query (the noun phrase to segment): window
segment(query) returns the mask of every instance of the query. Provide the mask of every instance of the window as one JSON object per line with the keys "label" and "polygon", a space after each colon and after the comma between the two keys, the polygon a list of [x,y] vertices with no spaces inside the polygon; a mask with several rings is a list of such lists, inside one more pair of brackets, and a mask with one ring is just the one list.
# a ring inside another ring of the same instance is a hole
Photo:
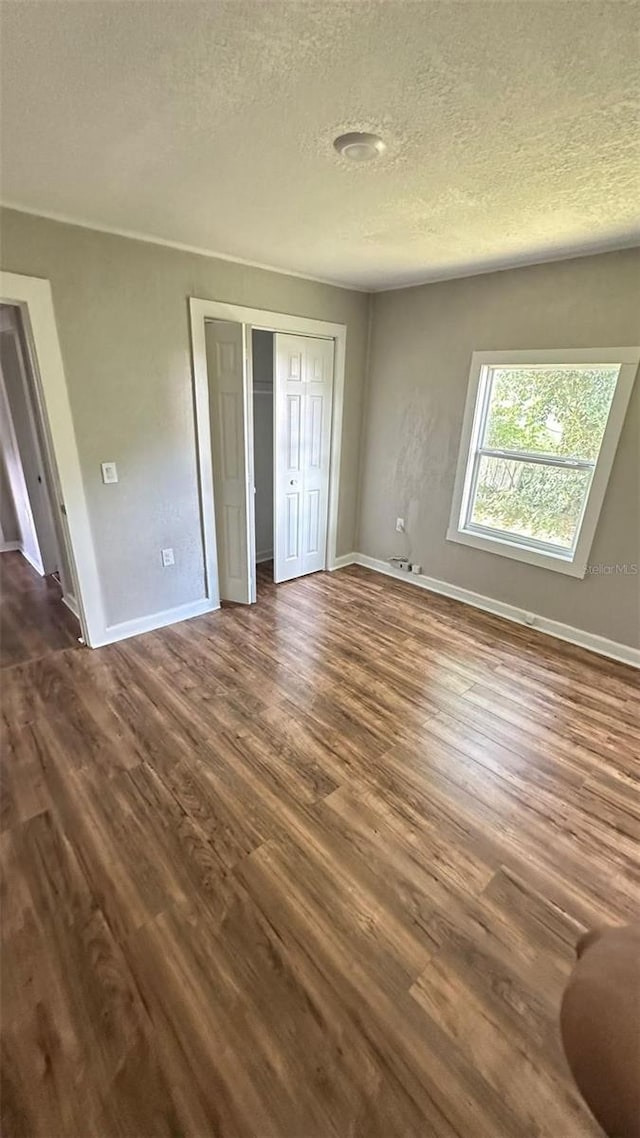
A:
{"label": "window", "polygon": [[474,353],[473,357],[448,539],[581,577],[586,573],[587,560],[640,356],[639,348],[592,350]]}

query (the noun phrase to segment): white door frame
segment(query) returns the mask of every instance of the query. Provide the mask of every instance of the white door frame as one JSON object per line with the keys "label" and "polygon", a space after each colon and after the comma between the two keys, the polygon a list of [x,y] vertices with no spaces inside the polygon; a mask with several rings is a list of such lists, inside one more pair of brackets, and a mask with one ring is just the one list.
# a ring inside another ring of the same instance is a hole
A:
{"label": "white door frame", "polygon": [[57,512],[73,579],[73,584],[83,638],[90,645],[104,642],[105,620],[94,547],[82,478],[80,462],[56,324],[50,280],[0,271],[0,302],[17,306],[21,311],[25,334],[33,349],[32,356],[37,413],[41,421],[47,453],[46,457],[56,487],[61,491],[52,505]]}
{"label": "white door frame", "polygon": [[[191,298],[189,302],[193,358],[196,428],[202,522],[208,595],[214,604],[219,604],[212,459],[209,419],[208,379],[204,321],[210,319],[240,323],[248,328],[334,339],[334,372],[326,559],[326,569],[336,568],[336,554],[346,350],[346,325],[215,301]],[[245,368],[251,364],[248,351],[245,357]],[[246,430],[251,432],[251,424],[248,420]]]}

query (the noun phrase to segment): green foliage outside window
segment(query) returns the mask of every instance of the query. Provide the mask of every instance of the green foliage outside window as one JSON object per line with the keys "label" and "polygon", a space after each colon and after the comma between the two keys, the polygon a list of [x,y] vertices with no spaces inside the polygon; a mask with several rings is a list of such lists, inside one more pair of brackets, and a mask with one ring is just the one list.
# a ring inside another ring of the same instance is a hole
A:
{"label": "green foliage outside window", "polygon": [[[491,400],[483,445],[487,448],[559,456],[595,462],[599,452],[615,388],[619,367],[581,368],[514,368],[494,370]],[[591,471],[568,469],[484,456],[481,460],[472,520],[477,523],[554,543],[566,548],[571,547],[591,479]]]}

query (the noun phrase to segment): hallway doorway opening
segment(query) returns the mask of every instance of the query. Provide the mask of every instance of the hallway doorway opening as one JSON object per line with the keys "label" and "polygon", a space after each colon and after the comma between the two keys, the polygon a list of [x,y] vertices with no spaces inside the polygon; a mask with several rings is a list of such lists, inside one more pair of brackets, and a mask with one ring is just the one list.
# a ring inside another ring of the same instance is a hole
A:
{"label": "hallway doorway opening", "polygon": [[0,306],[0,555],[1,596],[0,625],[2,664],[6,666],[42,655],[51,647],[65,646],[76,641],[80,632],[70,566],[56,498],[54,477],[48,461],[47,444],[38,405],[36,384],[27,333],[19,306],[3,302]]}

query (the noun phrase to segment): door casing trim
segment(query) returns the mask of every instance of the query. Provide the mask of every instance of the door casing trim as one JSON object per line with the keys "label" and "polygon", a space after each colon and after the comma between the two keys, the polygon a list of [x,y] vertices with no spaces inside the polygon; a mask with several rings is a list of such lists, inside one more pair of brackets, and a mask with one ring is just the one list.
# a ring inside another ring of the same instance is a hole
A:
{"label": "door casing trim", "polygon": [[78,447],[57,330],[51,285],[48,279],[0,271],[0,300],[21,310],[27,343],[32,349],[33,379],[35,391],[35,412],[40,419],[47,451],[45,458],[50,468],[54,484],[58,493],[51,506],[57,514],[64,539],[83,638],[88,645],[94,646],[105,638],[105,617],[93,539],[84,489]]}

